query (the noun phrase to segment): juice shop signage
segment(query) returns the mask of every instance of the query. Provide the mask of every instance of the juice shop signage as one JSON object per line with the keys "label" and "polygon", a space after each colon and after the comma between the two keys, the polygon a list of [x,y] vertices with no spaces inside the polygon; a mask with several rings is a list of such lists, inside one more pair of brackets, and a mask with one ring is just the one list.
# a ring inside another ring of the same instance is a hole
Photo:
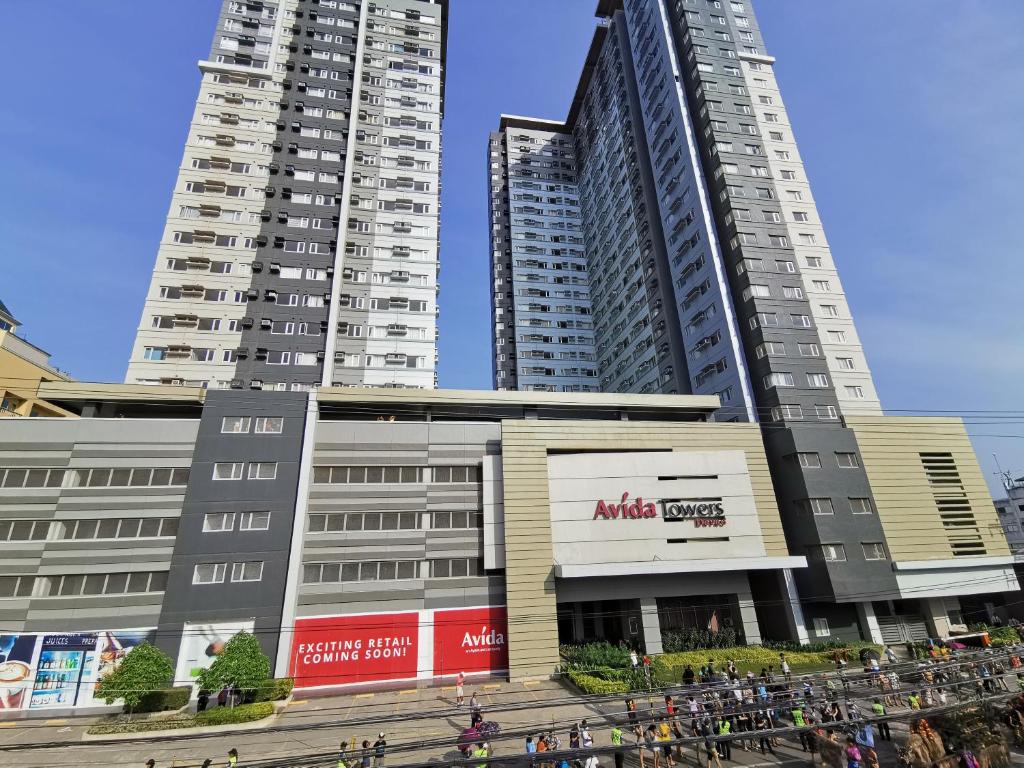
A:
{"label": "juice shop signage", "polygon": [[[727,523],[723,502],[715,500],[661,500],[660,504],[662,511],[660,516],[667,522],[692,520],[696,527],[722,527]],[[630,494],[625,492],[619,502],[598,500],[592,519],[610,520],[615,519],[629,520],[659,517],[658,506],[654,502],[646,501],[641,497],[630,500]]]}

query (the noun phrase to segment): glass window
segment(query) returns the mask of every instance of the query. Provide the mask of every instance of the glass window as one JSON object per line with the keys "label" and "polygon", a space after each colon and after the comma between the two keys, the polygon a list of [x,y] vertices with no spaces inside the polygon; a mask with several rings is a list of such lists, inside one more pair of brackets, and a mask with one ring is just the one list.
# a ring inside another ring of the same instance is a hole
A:
{"label": "glass window", "polygon": [[842,468],[856,468],[860,466],[858,456],[854,453],[842,453],[836,452],[836,458],[838,466]]}
{"label": "glass window", "polygon": [[886,555],[885,548],[883,544],[879,542],[871,542],[869,543],[863,543],[862,546],[865,560],[886,560]]}
{"label": "glass window", "polygon": [[256,419],[256,425],[255,432],[259,434],[280,434],[283,430],[283,417],[261,417]]}
{"label": "glass window", "polygon": [[194,568],[193,580],[193,584],[207,584],[220,583],[224,581],[226,567],[226,563],[208,563],[204,564],[196,564]]}
{"label": "glass window", "polygon": [[249,479],[268,480],[272,480],[276,478],[278,466],[276,462],[254,462],[249,464],[249,471],[248,475]]}
{"label": "glass window", "polygon": [[128,573],[116,573],[112,574],[108,574],[104,591],[105,594],[122,594],[127,590],[128,578]]}
{"label": "glass window", "polygon": [[247,433],[250,431],[251,417],[223,417],[221,433]]}
{"label": "glass window", "polygon": [[270,518],[270,511],[256,511],[254,512],[244,512],[240,513],[239,531],[258,530],[268,530]]}
{"label": "glass window", "polygon": [[820,457],[818,453],[814,452],[801,452],[797,454],[800,466],[807,468],[820,468],[821,466]]}
{"label": "glass window", "polygon": [[871,514],[873,511],[872,503],[870,498],[862,497],[848,499],[853,514]]}
{"label": "glass window", "polygon": [[242,479],[244,464],[240,463],[215,463],[213,470],[213,480],[233,480]]}
{"label": "glass window", "polygon": [[234,513],[205,513],[203,523],[203,532],[222,532],[234,530]]}
{"label": "glass window", "polygon": [[247,562],[237,562],[232,564],[231,582],[249,582],[260,581],[262,577],[263,561],[249,561]]}

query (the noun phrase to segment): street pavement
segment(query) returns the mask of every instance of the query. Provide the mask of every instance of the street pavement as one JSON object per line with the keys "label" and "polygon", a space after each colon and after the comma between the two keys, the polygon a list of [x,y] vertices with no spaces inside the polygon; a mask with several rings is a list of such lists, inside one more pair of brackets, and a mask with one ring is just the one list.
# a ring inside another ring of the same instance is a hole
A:
{"label": "street pavement", "polygon": [[[85,731],[96,719],[0,722],[0,764],[30,768],[142,766],[152,757],[158,768],[197,768],[209,757],[217,767],[225,765],[228,750],[235,747],[240,753],[240,767],[259,760],[294,764],[297,756],[321,755],[321,759],[304,761],[302,765],[336,766],[333,757],[342,741],[359,746],[364,739],[372,743],[383,730],[389,743],[385,768],[407,764],[448,760],[461,757],[454,745],[460,731],[469,726],[469,707],[456,708],[453,689],[425,687],[321,697],[298,696],[272,721],[248,731],[243,726],[205,736],[183,735],[165,738],[143,734],[133,741],[86,741]],[[490,740],[496,757],[522,754],[524,734],[555,730],[566,748],[570,723],[589,718],[597,747],[610,745],[608,715],[622,717],[622,698],[580,698],[574,691],[554,681],[520,683],[481,682],[476,688],[468,684],[466,702],[475,689],[485,719],[498,722],[505,733]],[[782,739],[774,757],[733,746],[731,766],[808,765],[810,761],[797,742]],[[867,713],[876,689],[856,681],[857,672],[849,673],[854,682],[853,697]],[[896,753],[890,744],[877,741],[881,766],[896,765]],[[661,704],[660,696],[636,696],[641,712]],[[683,766],[699,766],[693,746],[685,746]],[[906,723],[893,723],[894,737],[901,742],[906,732]],[[627,766],[638,766],[635,748],[627,752]],[[600,763],[611,766],[611,756],[603,755]],[[1010,674],[1006,681],[1016,686],[1016,677]]]}

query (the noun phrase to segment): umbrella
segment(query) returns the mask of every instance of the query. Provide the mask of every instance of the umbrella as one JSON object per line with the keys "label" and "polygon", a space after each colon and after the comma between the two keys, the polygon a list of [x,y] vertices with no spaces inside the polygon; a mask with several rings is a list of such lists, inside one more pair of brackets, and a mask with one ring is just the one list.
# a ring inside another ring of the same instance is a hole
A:
{"label": "umbrella", "polygon": [[482,740],[482,733],[476,728],[466,728],[461,733],[457,740],[457,747],[463,754],[467,754],[472,745]]}
{"label": "umbrella", "polygon": [[500,727],[495,721],[486,721],[479,724],[477,729],[482,737],[492,737],[500,733]]}
{"label": "umbrella", "polygon": [[876,650],[869,648],[863,648],[860,652],[860,658],[862,662],[869,659],[880,660],[880,654]]}

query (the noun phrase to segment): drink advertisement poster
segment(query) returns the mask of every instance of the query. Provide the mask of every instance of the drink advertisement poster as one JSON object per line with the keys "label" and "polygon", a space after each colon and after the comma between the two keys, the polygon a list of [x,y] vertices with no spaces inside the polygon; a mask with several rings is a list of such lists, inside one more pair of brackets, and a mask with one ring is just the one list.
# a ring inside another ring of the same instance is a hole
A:
{"label": "drink advertisement poster", "polygon": [[29,705],[31,709],[55,707],[71,707],[76,705],[84,670],[95,663],[95,650],[97,638],[96,634],[59,634],[42,636],[34,683]]}

